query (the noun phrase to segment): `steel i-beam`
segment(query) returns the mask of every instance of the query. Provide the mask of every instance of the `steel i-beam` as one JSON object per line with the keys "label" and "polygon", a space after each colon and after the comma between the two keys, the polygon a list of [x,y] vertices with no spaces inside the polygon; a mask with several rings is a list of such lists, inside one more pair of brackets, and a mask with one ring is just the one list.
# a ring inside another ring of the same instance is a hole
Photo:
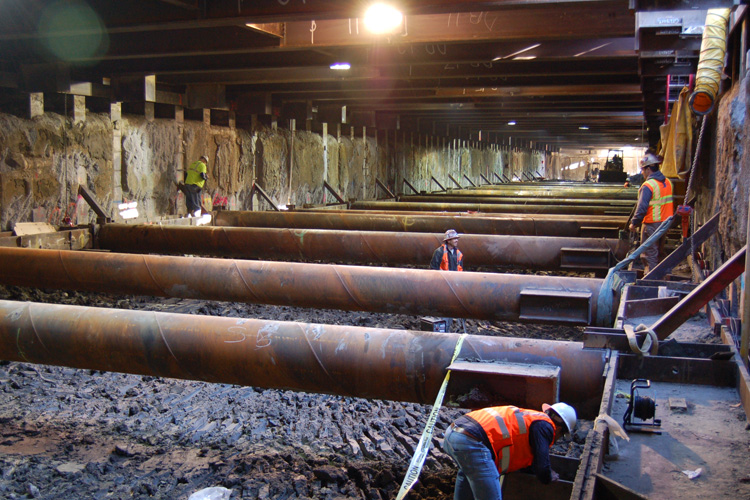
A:
{"label": "steel i-beam", "polygon": [[494,204],[478,203],[434,203],[374,201],[358,201],[352,203],[350,208],[356,210],[397,210],[420,211],[436,211],[458,212],[471,211],[487,213],[503,213],[512,214],[516,213],[539,214],[601,215],[628,215],[632,207],[590,206],[581,206],[571,205],[567,206],[551,205]]}
{"label": "steel i-beam", "polygon": [[[441,385],[459,336],[451,334],[217,317],[6,301],[0,301],[0,359],[15,361],[251,386],[431,404]],[[480,336],[467,336],[459,355],[474,360],[560,366],[560,397],[593,418],[599,403],[605,357],[603,350],[584,350],[582,343]],[[521,405],[532,399],[533,395],[508,387],[496,397]],[[448,401],[458,398],[449,385]]]}
{"label": "steel i-beam", "polygon": [[417,315],[430,315],[508,321],[548,322],[587,325],[595,318],[602,279],[404,269],[200,258],[7,248],[1,250],[0,283],[9,285],[213,300]]}
{"label": "steel i-beam", "polygon": [[[377,263],[391,265],[428,265],[435,249],[443,243],[443,233],[386,232],[382,231],[346,231],[302,229],[207,227],[108,224],[101,227],[98,236],[98,247],[116,252],[135,253],[186,254],[254,259],[315,261],[357,264]],[[608,239],[487,235],[482,234],[467,234],[462,236],[460,247],[472,266],[512,266],[535,269],[608,269],[611,263],[610,254],[620,260],[625,257],[630,244],[626,240]]]}

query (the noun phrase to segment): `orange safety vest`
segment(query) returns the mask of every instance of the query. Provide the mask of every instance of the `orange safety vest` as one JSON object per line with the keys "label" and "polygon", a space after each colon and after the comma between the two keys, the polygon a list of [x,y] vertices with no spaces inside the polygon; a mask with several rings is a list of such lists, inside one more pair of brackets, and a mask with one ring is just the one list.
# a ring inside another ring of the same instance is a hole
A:
{"label": "orange safety vest", "polygon": [[513,406],[499,406],[477,410],[466,414],[481,425],[487,435],[495,455],[495,463],[500,474],[519,470],[531,465],[534,458],[528,438],[528,431],[531,424],[536,421],[542,420],[551,424],[555,430],[555,425],[548,415],[543,412],[523,409]]}
{"label": "orange safety vest", "polygon": [[641,189],[650,189],[652,192],[652,197],[649,203],[648,210],[642,222],[646,223],[662,222],[674,214],[673,206],[673,190],[672,184],[667,178],[662,186],[659,181],[653,179],[649,179],[642,185]]}
{"label": "orange safety vest", "polygon": [[[449,258],[448,256],[449,252],[445,244],[443,244],[443,254],[440,266],[440,269],[445,271],[449,270]],[[456,249],[457,263],[457,271],[463,271],[462,262],[462,254],[460,250]]]}

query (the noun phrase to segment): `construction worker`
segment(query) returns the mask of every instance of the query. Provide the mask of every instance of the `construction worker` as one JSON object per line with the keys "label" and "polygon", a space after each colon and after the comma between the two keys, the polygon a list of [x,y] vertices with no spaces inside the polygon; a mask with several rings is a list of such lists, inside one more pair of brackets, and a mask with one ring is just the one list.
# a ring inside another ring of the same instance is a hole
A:
{"label": "construction worker", "polygon": [[577,418],[575,410],[567,403],[557,403],[552,405],[542,404],[542,411],[523,409],[513,406],[502,406],[480,409],[462,416],[452,423],[446,431],[442,446],[444,451],[453,458],[459,469],[454,487],[454,500],[501,500],[502,479],[506,473],[529,468],[544,485],[558,480],[560,476],[551,468],[549,453],[551,446],[566,433],[570,434],[575,428]]}
{"label": "construction worker", "polygon": [[[458,248],[459,234],[453,229],[448,229],[445,234],[442,245],[435,249],[430,264],[430,268],[434,270],[453,271],[463,271],[463,254]],[[446,325],[446,332],[450,332],[453,324],[453,318],[444,318]]]}
{"label": "construction worker", "polygon": [[434,251],[430,265],[430,269],[438,270],[463,271],[463,256],[458,247],[459,235],[453,228],[446,231],[443,241],[443,244]]}
{"label": "construction worker", "polygon": [[185,194],[188,213],[188,216],[195,216],[197,217],[201,215],[201,192],[207,179],[207,167],[208,159],[207,155],[202,155],[198,160],[190,164],[188,168],[183,190]]}
{"label": "construction worker", "polygon": [[[645,179],[639,190],[638,203],[629,227],[630,231],[635,232],[641,225],[641,244],[647,240],[658,228],[662,222],[674,214],[673,201],[673,185],[663,174],[659,168],[664,158],[648,150],[640,162],[641,173]],[[650,270],[654,269],[661,259],[665,237],[661,237],[657,245],[653,245],[644,251],[641,256]]]}

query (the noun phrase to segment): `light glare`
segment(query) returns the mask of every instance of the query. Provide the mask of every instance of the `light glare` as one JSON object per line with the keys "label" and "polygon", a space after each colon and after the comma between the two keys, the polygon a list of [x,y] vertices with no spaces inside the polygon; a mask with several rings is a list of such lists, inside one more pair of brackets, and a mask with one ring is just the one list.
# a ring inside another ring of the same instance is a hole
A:
{"label": "light glare", "polygon": [[349,70],[351,66],[349,63],[343,62],[338,62],[330,65],[330,69],[335,70]]}
{"label": "light glare", "polygon": [[401,25],[403,18],[402,13],[392,6],[380,3],[377,3],[370,6],[365,13],[364,18],[364,23],[367,30],[374,34],[385,34],[394,32]]}

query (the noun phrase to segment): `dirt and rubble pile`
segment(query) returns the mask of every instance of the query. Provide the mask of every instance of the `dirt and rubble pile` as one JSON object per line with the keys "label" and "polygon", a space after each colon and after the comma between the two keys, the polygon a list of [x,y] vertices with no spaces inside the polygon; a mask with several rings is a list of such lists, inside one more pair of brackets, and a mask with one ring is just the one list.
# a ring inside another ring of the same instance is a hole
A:
{"label": "dirt and rubble pile", "polygon": [[[233,490],[232,498],[264,499],[299,498],[332,499],[355,498],[379,500],[394,498],[425,425],[430,407],[416,404],[312,394],[28,364],[3,362],[0,371],[3,388],[0,394],[0,498],[81,499],[119,499],[184,498],[205,487],[220,485]],[[402,329],[418,329],[419,317],[201,301],[47,291],[14,287],[0,288],[1,299],[188,313],[251,317]],[[439,415],[432,449],[411,499],[452,499],[454,465],[438,446],[444,430],[464,410],[443,408]],[[466,328],[472,333],[519,335],[527,326],[469,321]],[[556,445],[556,454],[579,456],[589,427],[584,424],[573,440]],[[564,327],[562,335],[580,335],[579,329]],[[528,329],[531,336],[547,329],[536,326]]]}

